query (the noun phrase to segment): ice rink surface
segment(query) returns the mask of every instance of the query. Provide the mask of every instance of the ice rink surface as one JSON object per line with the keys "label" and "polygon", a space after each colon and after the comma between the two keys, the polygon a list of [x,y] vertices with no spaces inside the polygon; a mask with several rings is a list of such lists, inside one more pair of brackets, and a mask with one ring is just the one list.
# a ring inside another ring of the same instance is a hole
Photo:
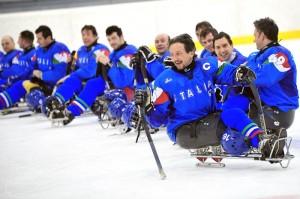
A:
{"label": "ice rink surface", "polygon": [[[153,199],[164,198],[181,199],[186,198],[191,199],[197,198],[264,199],[300,199],[300,115],[298,110],[293,126],[288,130],[288,135],[293,137],[291,152],[296,156],[287,169],[282,169],[279,165],[261,161],[228,159],[224,160],[226,168],[210,168],[196,167],[197,160],[189,155],[187,150],[182,149],[170,142],[164,130],[160,131],[152,136],[161,161],[167,176],[167,180],[160,180],[156,165],[150,147],[144,134],[142,134],[139,143],[135,143],[136,133],[120,135],[119,130],[111,128],[103,130],[99,124],[95,116],[88,116],[75,119],[71,124],[65,127],[52,127],[50,123],[45,117],[38,115],[25,118],[18,118],[17,114],[5,116],[0,116],[0,199],[136,199]],[[289,41],[284,43],[293,53],[299,67],[300,61],[299,41]],[[249,52],[246,46],[243,51]]]}

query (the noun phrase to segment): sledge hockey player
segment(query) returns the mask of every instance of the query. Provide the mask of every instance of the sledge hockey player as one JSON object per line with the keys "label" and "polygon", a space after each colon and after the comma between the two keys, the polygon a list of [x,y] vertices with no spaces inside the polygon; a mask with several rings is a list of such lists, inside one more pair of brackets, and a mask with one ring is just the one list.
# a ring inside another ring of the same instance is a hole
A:
{"label": "sledge hockey player", "polygon": [[[4,54],[1,50],[0,53],[0,65],[1,67],[1,62],[4,56]],[[1,72],[1,68],[0,70]]]}
{"label": "sledge hockey player", "polygon": [[[196,149],[208,146],[220,145],[221,140],[226,153],[239,154],[245,153],[249,148],[244,139],[248,140],[250,146],[264,152],[263,156],[268,156],[271,150],[266,148],[270,140],[262,139],[259,136],[265,132],[250,120],[244,112],[235,112],[231,115],[224,111],[221,115],[215,111],[214,83],[225,83],[230,85],[237,84],[247,84],[255,79],[255,74],[249,69],[243,66],[240,68],[224,62],[220,62],[213,56],[202,59],[197,59],[195,53],[195,46],[191,37],[187,34],[183,34],[171,39],[169,50],[175,66],[166,70],[155,79],[151,86],[151,96],[147,90],[137,90],[135,94],[135,100],[136,104],[144,104],[146,114],[146,119],[151,126],[156,128],[162,125],[167,125],[167,132],[171,140],[180,146],[187,149]],[[131,120],[129,122],[132,127],[136,127],[141,119],[138,108],[133,109],[127,112],[128,116]],[[232,142],[226,141],[227,135],[235,134],[231,128],[238,132],[239,138],[237,146],[232,146]],[[226,119],[226,128],[223,124],[224,119]],[[225,139],[221,139],[225,133]],[[248,128],[250,124],[252,128]]]}
{"label": "sledge hockey player", "polygon": [[[198,23],[197,22],[195,29],[195,33],[198,40],[201,46],[204,47],[204,44],[203,44],[200,36],[202,31],[209,28],[213,28],[213,26],[207,21],[202,21]],[[200,59],[202,54],[203,54],[203,55],[209,52],[208,51],[205,47],[200,54],[199,57]]]}
{"label": "sledge hockey player", "polygon": [[12,37],[10,36],[3,36],[1,41],[2,47],[6,54],[4,55],[3,56],[0,63],[0,91],[2,91],[4,90],[11,85],[12,81],[13,72],[12,67],[15,63],[16,64],[17,57],[21,54],[21,51],[15,49],[15,43]]}
{"label": "sledge hockey player", "polygon": [[[107,39],[110,45],[113,50],[109,57],[103,54],[98,57],[98,61],[104,66],[101,72],[102,76],[88,80],[84,88],[74,100],[64,109],[59,111],[59,113],[55,114],[52,119],[57,120],[61,120],[64,125],[66,125],[72,121],[75,116],[79,116],[87,109],[91,108],[97,97],[103,95],[105,90],[110,88],[108,81],[111,81],[115,89],[107,92],[106,97],[113,103],[118,103],[119,100],[125,100],[124,94],[125,92],[127,100],[130,100],[133,96],[133,87],[134,73],[132,67],[129,65],[131,57],[135,54],[137,49],[132,45],[126,43],[123,36],[122,29],[117,26],[113,25],[114,26],[109,26],[106,30]],[[115,113],[113,114],[119,115],[119,113]]]}
{"label": "sledge hockey player", "polygon": [[[243,64],[247,61],[247,58],[244,56],[237,50],[233,47],[233,43],[230,36],[227,33],[223,32],[219,32],[214,38],[213,43],[214,51],[216,54],[218,59],[227,63],[229,63],[236,66],[239,66]],[[228,86],[226,85],[216,85],[216,91],[217,109],[221,109],[224,98],[228,98],[232,95],[236,95],[235,90],[237,90],[241,87],[237,88],[230,88],[230,90],[228,90]],[[229,93],[226,92],[228,91]]]}
{"label": "sledge hockey player", "polygon": [[65,76],[67,64],[68,57],[70,56],[69,49],[62,43],[55,41],[53,38],[51,29],[47,26],[41,25],[35,30],[37,41],[39,46],[36,50],[36,55],[37,65],[34,69],[32,73],[32,77],[27,80],[21,80],[12,85],[12,86],[0,94],[0,109],[2,109],[10,107],[19,101],[23,97],[26,95],[27,101],[32,107],[36,109],[40,109],[45,97],[46,96],[51,94],[53,88],[58,80]]}
{"label": "sledge hockey player", "polygon": [[[299,97],[296,82],[297,71],[293,56],[290,51],[278,43],[278,35],[279,29],[276,23],[271,18],[262,18],[254,22],[254,35],[256,46],[259,51],[251,54],[248,58],[247,66],[256,73],[256,78],[254,83],[258,89],[262,104],[267,131],[269,134],[274,135],[274,139],[281,138],[285,138],[287,135],[287,130],[292,124],[294,119],[295,111],[299,105],[298,101]],[[240,95],[235,96],[228,99],[223,106],[223,109],[228,113],[228,117],[223,118],[224,123],[228,124],[234,114],[234,112],[239,111],[249,112],[250,117],[257,121],[258,119],[258,107],[255,106],[253,102],[253,95],[244,88]],[[285,156],[283,148],[285,144],[285,140],[278,142],[278,148],[272,156],[276,158]],[[241,73],[246,73],[243,68],[239,68]],[[253,125],[252,123],[246,128],[251,129]]]}
{"label": "sledge hockey player", "polygon": [[201,44],[204,48],[201,53],[199,57],[200,58],[204,58],[210,56],[216,56],[216,55],[214,51],[213,42],[214,38],[218,33],[216,29],[212,28],[208,28],[201,31],[200,36],[200,42]]}
{"label": "sledge hockey player", "polygon": [[58,81],[60,84],[53,95],[47,98],[45,105],[46,113],[49,117],[50,112],[56,109],[64,109],[65,104],[70,100],[83,89],[84,83],[90,79],[94,78],[98,75],[96,71],[99,71],[98,66],[97,59],[100,55],[109,56],[110,51],[106,46],[97,42],[98,38],[98,34],[96,28],[92,25],[86,25],[81,28],[82,41],[85,44],[78,49],[75,67],[75,71]]}

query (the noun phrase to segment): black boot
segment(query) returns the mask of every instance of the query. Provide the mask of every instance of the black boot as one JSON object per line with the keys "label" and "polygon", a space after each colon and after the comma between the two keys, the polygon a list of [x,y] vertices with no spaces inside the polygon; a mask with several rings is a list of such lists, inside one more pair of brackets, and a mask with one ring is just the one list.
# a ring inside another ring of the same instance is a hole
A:
{"label": "black boot", "polygon": [[63,106],[60,102],[56,96],[49,96],[45,101],[45,113],[47,117],[49,117],[51,112],[54,110],[58,110],[62,109],[62,105]]}
{"label": "black boot", "polygon": [[62,122],[63,125],[67,125],[68,124],[75,118],[71,112],[69,110],[65,109],[57,109],[53,110],[50,114],[50,119],[55,122],[55,121],[58,122]]}

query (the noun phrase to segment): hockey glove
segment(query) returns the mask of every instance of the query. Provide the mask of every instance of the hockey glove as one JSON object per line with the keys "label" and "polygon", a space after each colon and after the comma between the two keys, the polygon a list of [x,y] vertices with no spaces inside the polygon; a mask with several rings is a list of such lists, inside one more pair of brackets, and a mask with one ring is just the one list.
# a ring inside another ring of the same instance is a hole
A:
{"label": "hockey glove", "polygon": [[165,60],[164,58],[163,62],[166,68],[170,68],[175,67],[175,65],[172,59],[170,58],[172,57],[165,57]]}
{"label": "hockey glove", "polygon": [[155,60],[155,59],[159,56],[155,54],[146,46],[141,46],[138,50],[138,51],[145,60],[148,64],[149,63]]}
{"label": "hockey glove", "polygon": [[135,104],[145,108],[146,113],[150,111],[153,107],[153,103],[151,101],[151,94],[149,89],[144,90],[142,89],[136,89],[135,92],[135,97],[134,95],[135,103]]}
{"label": "hockey glove", "polygon": [[130,67],[135,68],[139,66],[140,66],[141,62],[140,64],[140,58],[139,53],[135,53],[131,58],[130,63],[129,62]]}
{"label": "hockey glove", "polygon": [[236,82],[238,82],[242,84],[246,84],[246,85],[251,83],[252,82],[256,79],[256,75],[255,74],[249,67],[241,65],[242,66],[239,66],[236,70],[235,78]]}

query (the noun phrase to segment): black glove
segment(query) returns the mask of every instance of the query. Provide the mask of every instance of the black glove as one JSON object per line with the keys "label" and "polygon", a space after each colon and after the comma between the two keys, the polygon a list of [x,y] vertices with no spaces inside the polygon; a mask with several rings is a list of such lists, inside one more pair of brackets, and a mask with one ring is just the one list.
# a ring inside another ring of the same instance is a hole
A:
{"label": "black glove", "polygon": [[164,58],[163,62],[166,68],[176,67],[175,66],[175,65],[172,59],[170,58],[172,57],[165,57],[165,60]]}
{"label": "black glove", "polygon": [[159,55],[155,54],[146,46],[141,46],[138,50],[138,51],[148,64],[149,63],[153,61],[160,56]]}
{"label": "black glove", "polygon": [[256,79],[256,75],[255,74],[249,67],[242,65],[240,66],[236,69],[235,80],[240,83],[243,84],[249,84],[255,80]]}
{"label": "black glove", "polygon": [[129,65],[133,68],[135,68],[139,66],[140,66],[141,62],[140,64],[140,58],[139,53],[136,53],[131,57]]}
{"label": "black glove", "polygon": [[148,90],[137,89],[136,88],[134,97],[135,101],[135,104],[138,105],[145,106],[148,100],[149,94],[147,91]]}

